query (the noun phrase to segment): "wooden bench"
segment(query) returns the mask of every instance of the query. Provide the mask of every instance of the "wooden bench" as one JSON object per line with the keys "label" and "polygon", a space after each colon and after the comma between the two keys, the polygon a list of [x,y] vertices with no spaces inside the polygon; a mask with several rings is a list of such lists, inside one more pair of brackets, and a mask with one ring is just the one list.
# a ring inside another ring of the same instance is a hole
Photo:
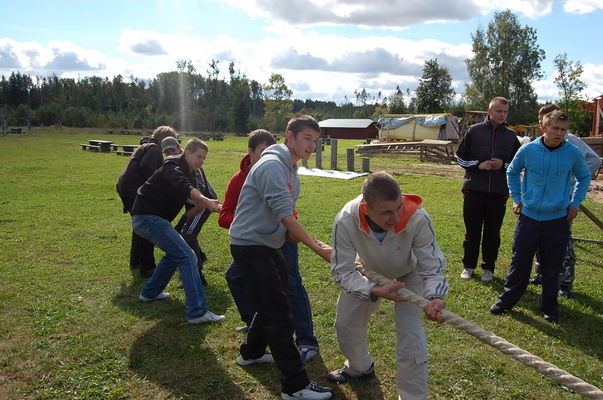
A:
{"label": "wooden bench", "polygon": [[82,148],[82,150],[88,150],[97,152],[100,151],[100,146],[96,145],[84,144],[80,144],[80,145]]}
{"label": "wooden bench", "polygon": [[206,141],[213,139],[214,140],[223,141],[224,139],[224,134],[222,133],[200,133],[196,136],[200,139]]}
{"label": "wooden bench", "polygon": [[133,152],[131,151],[124,151],[116,150],[111,152],[117,155],[129,156],[133,154]]}
{"label": "wooden bench", "polygon": [[138,145],[126,145],[116,144],[112,144],[111,147],[113,151],[120,151],[120,147],[122,150],[123,151],[129,152],[133,152],[140,146]]}
{"label": "wooden bench", "polygon": [[23,132],[22,128],[10,128],[10,133],[13,134],[22,134]]}

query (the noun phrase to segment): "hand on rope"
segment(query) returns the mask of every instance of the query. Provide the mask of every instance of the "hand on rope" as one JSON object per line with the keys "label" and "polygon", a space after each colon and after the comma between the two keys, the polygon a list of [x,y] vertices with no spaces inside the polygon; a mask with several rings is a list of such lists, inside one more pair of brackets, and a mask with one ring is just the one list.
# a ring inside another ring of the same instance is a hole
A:
{"label": "hand on rope", "polygon": [[[441,308],[439,313],[443,321],[462,331],[473,336],[528,366],[533,368],[564,386],[587,398],[594,399],[603,400],[603,391],[596,387],[544,360],[524,350],[489,331],[468,321],[448,310]],[[424,309],[429,304],[439,300],[432,300],[431,302],[424,298],[401,286],[397,291],[400,296],[410,302]],[[358,266],[358,270],[365,276],[379,285],[384,286],[391,282],[390,280],[372,270],[366,269],[362,266]]]}

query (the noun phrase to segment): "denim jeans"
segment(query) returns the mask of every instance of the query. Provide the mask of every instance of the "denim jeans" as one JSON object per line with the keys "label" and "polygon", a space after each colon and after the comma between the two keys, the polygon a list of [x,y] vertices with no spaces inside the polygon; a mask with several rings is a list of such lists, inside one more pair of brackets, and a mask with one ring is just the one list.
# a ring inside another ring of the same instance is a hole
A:
{"label": "denim jeans", "polygon": [[[298,245],[294,243],[285,242],[281,250],[287,265],[288,271],[288,284],[287,293],[292,312],[296,338],[296,346],[301,347],[312,348],[318,350],[318,342],[313,330],[313,325],[311,308],[307,292],[304,286],[299,272],[298,255]],[[233,298],[243,321],[249,326],[253,318],[256,309],[251,300],[247,291],[246,283],[241,274],[240,270],[233,260],[226,272],[225,276]]]}
{"label": "denim jeans", "polygon": [[185,305],[185,314],[188,319],[198,318],[207,312],[207,304],[197,265],[197,260],[194,253],[177,231],[173,228],[168,220],[154,215],[148,214],[144,215],[132,215],[132,221],[133,229],[137,234],[151,242],[166,253],[157,265],[153,274],[146,283],[141,292],[142,297],[154,298],[165,289],[178,267],[186,298]]}

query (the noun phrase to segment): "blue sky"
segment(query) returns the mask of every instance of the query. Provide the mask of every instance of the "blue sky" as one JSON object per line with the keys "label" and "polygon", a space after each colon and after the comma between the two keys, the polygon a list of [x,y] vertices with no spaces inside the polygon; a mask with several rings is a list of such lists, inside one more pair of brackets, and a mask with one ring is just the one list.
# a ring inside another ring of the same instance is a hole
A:
{"label": "blue sky", "polygon": [[[354,90],[366,88],[373,96],[380,92],[386,97],[398,86],[403,90],[416,88],[425,60],[437,57],[440,64],[450,69],[456,93],[461,94],[468,79],[464,59],[471,57],[471,35],[479,26],[486,27],[501,2],[490,0],[375,0],[363,2],[356,0],[187,0],[174,1],[131,0],[95,2],[74,0],[34,1],[4,1],[0,23],[0,74],[7,75],[14,71],[40,76],[51,75],[77,77],[95,75],[112,77],[118,74],[148,79],[159,73],[175,69],[177,59],[191,60],[198,71],[206,75],[207,65],[213,59],[219,60],[221,71],[227,73],[229,62],[234,61],[237,69],[250,78],[265,83],[272,72],[281,73],[297,98],[343,101],[344,97],[352,98]],[[537,30],[539,44],[548,56],[543,63],[544,78],[533,83],[540,100],[555,100],[558,96],[554,80],[553,58],[566,51],[569,60],[582,62],[585,71],[582,78],[588,86],[584,97],[593,97],[603,93],[603,23],[603,0],[508,0],[505,5],[518,15],[522,25],[529,25]]]}

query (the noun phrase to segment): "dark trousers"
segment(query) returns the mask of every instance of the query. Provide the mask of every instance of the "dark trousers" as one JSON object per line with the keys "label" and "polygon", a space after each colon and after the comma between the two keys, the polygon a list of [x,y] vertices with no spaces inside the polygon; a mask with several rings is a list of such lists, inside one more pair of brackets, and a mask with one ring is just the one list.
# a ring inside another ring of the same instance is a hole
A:
{"label": "dark trousers", "polygon": [[[132,235],[130,253],[130,268],[140,268],[141,275],[152,270],[156,267],[154,253],[154,244],[135,233],[137,232],[132,231]],[[122,200],[124,207],[124,212],[129,212],[134,204],[135,197],[124,197]]]}
{"label": "dark trousers", "polygon": [[[573,287],[573,282],[575,279],[575,265],[576,261],[574,249],[573,240],[571,237],[571,219],[569,222],[569,235],[568,242],[564,256],[562,268],[559,275],[559,288],[567,291],[571,291]],[[539,253],[537,250],[536,257],[536,263],[534,263],[535,271],[535,276],[539,278],[542,282],[542,275],[540,271],[541,258]]]}
{"label": "dark trousers", "polygon": [[[290,242],[286,242],[280,249],[288,268],[288,276],[287,280],[288,286],[287,293],[293,317],[295,334],[295,342],[298,348],[311,348],[317,350],[319,349],[318,342],[313,330],[313,322],[310,302],[299,271],[298,254],[298,245]],[[249,326],[255,314],[255,307],[252,302],[248,293],[247,284],[243,277],[237,264],[233,261],[227,270],[225,276],[232,296],[243,321]]]}
{"label": "dark trousers", "polygon": [[506,198],[498,194],[479,192],[464,192],[463,214],[466,232],[463,244],[464,250],[463,264],[465,268],[475,269],[477,265],[479,256],[480,242],[482,250],[482,269],[487,270],[494,271],[495,264],[500,246],[500,231],[505,213],[506,209]]}
{"label": "dark trousers", "polygon": [[240,348],[241,355],[246,359],[261,357],[264,353],[267,345],[270,347],[275,363],[281,374],[280,379],[283,393],[291,393],[301,390],[309,384],[309,380],[293,340],[294,325],[287,295],[287,284],[288,270],[284,258],[279,250],[257,245],[253,246],[243,246],[231,245],[231,253],[247,284],[250,297],[257,310],[245,339]]}
{"label": "dark trousers", "polygon": [[204,262],[207,261],[206,255],[202,250],[199,244],[198,237],[201,229],[211,213],[207,210],[205,210],[195,216],[190,218],[183,214],[174,229],[181,234],[182,237],[194,252],[197,257],[199,270],[203,269]]}
{"label": "dark trousers", "polygon": [[156,267],[154,253],[154,244],[135,233],[137,232],[132,231],[132,237],[130,253],[130,265],[133,269],[139,267],[141,274],[152,270]]}
{"label": "dark trousers", "polygon": [[529,281],[533,260],[536,250],[539,250],[541,259],[542,289],[540,308],[544,313],[554,318],[559,318],[559,311],[557,298],[558,294],[558,278],[569,236],[569,225],[566,217],[545,221],[538,221],[520,214],[515,232],[513,246],[513,256],[509,272],[504,285],[504,291],[499,297],[499,301],[506,308],[511,308],[518,302],[525,291]]}

